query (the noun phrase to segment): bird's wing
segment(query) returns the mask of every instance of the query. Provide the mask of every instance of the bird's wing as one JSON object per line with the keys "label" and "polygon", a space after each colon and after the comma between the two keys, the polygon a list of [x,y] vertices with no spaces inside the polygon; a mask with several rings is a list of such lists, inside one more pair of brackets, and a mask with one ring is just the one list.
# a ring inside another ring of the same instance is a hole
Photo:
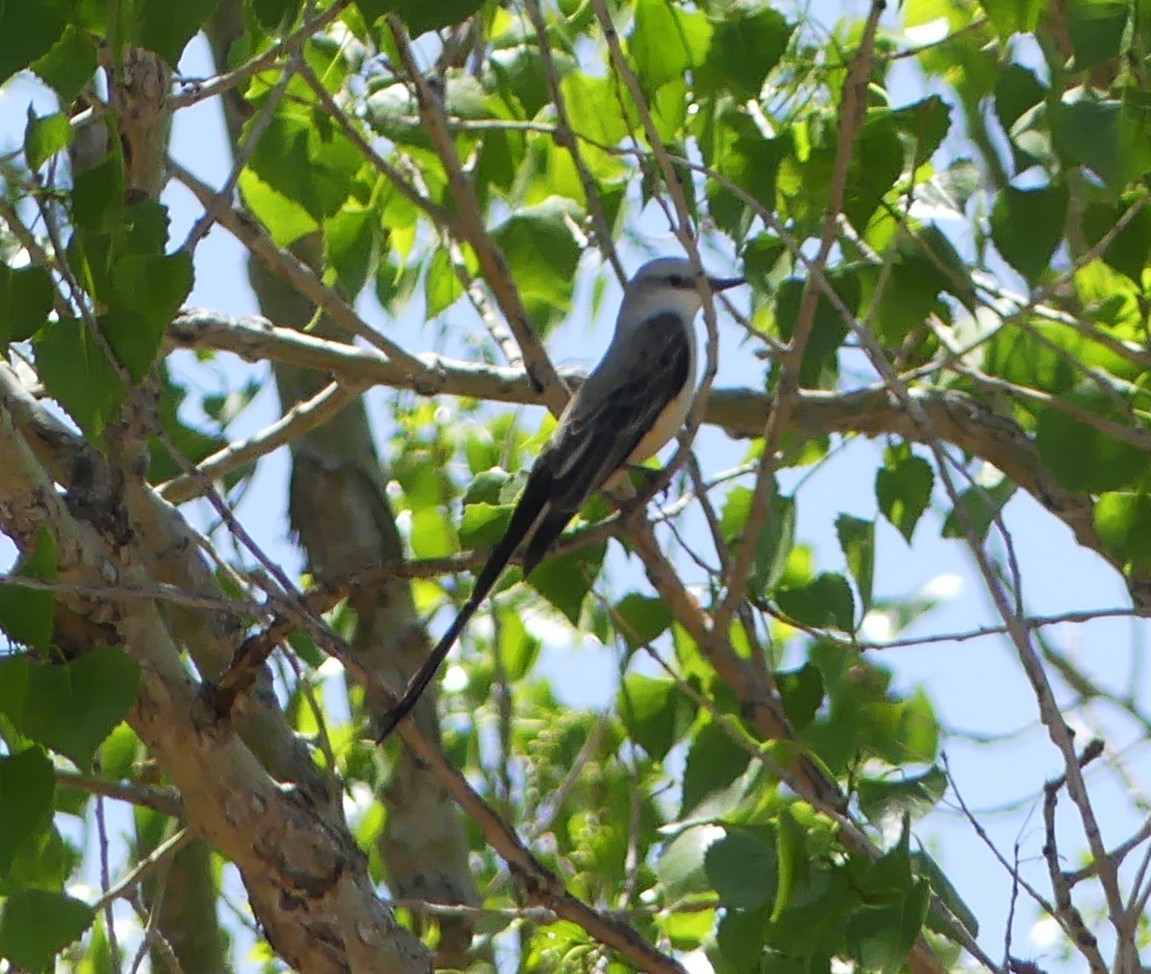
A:
{"label": "bird's wing", "polygon": [[525,559],[525,574],[535,565],[584,503],[628,458],[665,409],[680,395],[690,378],[691,336],[678,317],[669,313],[653,319],[610,352],[577,392],[537,464],[551,470],[550,492],[545,513],[534,530]]}

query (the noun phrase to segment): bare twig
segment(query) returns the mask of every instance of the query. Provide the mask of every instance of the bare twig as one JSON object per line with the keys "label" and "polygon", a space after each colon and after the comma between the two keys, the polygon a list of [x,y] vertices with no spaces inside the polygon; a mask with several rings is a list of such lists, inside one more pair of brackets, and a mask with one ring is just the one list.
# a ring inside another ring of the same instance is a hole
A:
{"label": "bare twig", "polygon": [[297,49],[291,56],[276,83],[268,94],[258,114],[249,127],[244,143],[235,151],[232,168],[227,178],[213,200],[204,207],[204,212],[191,228],[183,247],[192,252],[209,231],[221,212],[232,207],[232,197],[241,174],[258,146],[260,140],[270,125],[291,80],[303,62],[302,51]]}
{"label": "bare twig", "polygon": [[[203,475],[213,480],[223,477],[252,463],[303,434],[324,424],[358,396],[363,390],[360,385],[332,382],[310,398],[294,405],[267,427],[247,440],[234,442],[201,461],[197,466]],[[170,503],[179,504],[192,499],[198,495],[198,486],[193,477],[183,474],[157,487],[157,492]]]}

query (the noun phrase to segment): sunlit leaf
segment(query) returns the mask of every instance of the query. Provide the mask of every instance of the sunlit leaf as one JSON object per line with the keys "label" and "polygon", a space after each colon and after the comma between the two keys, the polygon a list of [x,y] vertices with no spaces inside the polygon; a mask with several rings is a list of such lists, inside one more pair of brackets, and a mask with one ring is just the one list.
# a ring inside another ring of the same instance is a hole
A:
{"label": "sunlit leaf", "polygon": [[22,845],[30,841],[36,833],[48,829],[51,824],[52,802],[55,789],[55,776],[50,760],[37,748],[30,748],[20,753],[6,756],[0,754],[0,880],[7,875]]}
{"label": "sunlit leaf", "polygon": [[875,486],[876,498],[885,517],[898,529],[909,545],[916,526],[929,503],[934,480],[932,468],[926,460],[913,454],[906,445],[885,450],[885,465],[877,471]]}

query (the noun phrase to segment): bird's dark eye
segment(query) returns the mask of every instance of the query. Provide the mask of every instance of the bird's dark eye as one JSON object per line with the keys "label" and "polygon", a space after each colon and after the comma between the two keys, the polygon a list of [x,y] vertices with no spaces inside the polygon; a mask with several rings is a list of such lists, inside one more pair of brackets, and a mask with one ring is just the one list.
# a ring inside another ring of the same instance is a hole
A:
{"label": "bird's dark eye", "polygon": [[668,281],[671,286],[675,288],[683,288],[688,286],[690,282],[683,276],[679,274],[672,274],[668,276]]}

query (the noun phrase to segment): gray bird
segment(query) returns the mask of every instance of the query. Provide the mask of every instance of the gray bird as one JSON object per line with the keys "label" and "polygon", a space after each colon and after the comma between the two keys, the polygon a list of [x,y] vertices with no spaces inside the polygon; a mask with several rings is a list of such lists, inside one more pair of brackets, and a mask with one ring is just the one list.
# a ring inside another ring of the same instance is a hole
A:
{"label": "gray bird", "polygon": [[[385,717],[377,740],[382,742],[411,711],[467,623],[486,598],[520,545],[526,543],[522,563],[525,578],[539,563],[588,498],[622,467],[644,461],[660,450],[682,427],[694,396],[696,346],[693,322],[702,305],[695,269],[687,259],[666,257],[646,262],[626,285],[613,338],[603,358],[570,400],[551,437],[534,463],[505,533],[477,577],[473,591],[393,709]],[[745,283],[743,278],[707,278],[712,293]]]}

